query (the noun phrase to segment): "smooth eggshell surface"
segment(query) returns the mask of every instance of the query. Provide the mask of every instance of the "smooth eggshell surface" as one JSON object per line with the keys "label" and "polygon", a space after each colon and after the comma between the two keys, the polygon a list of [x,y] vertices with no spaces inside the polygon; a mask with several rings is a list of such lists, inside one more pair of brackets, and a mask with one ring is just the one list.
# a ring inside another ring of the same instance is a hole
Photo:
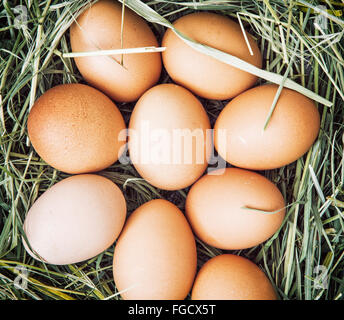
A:
{"label": "smooth eggshell surface", "polygon": [[[163,37],[162,44],[166,49],[162,54],[163,64],[171,78],[177,83],[187,88],[197,95],[205,98],[221,100],[232,98],[255,84],[257,77],[251,74],[217,60],[192,48],[175,34],[171,29],[168,29]],[[260,51],[257,44],[251,35],[246,33],[247,38],[252,51],[252,56],[243,33],[240,27],[237,23],[225,16],[218,14],[206,12],[199,12],[186,15],[176,20],[173,25],[179,32],[200,43],[228,53],[260,68],[262,65],[262,59]]]}
{"label": "smooth eggshell surface", "polygon": [[192,292],[192,300],[276,300],[277,296],[271,283],[264,273],[259,267],[249,260],[243,257],[231,254],[222,254],[207,261],[202,267],[196,277]]}
{"label": "smooth eggshell surface", "polygon": [[314,102],[300,93],[289,89],[283,88],[271,117],[264,131],[264,126],[269,114],[278,86],[273,84],[269,84],[250,89],[231,100],[221,112],[216,121],[214,128],[214,142],[216,150],[226,161],[235,166],[253,170],[266,170],[278,168],[293,162],[306,153],[314,142],[319,132],[320,124],[320,116]]}
{"label": "smooth eggshell surface", "polygon": [[[187,218],[189,221],[195,234],[206,243],[217,248],[230,250],[250,248],[263,242],[273,235],[280,227],[285,214],[285,204],[283,196],[277,187],[270,181],[262,175],[247,170],[235,168],[229,168],[205,175],[192,186],[187,196],[185,209]],[[249,209],[254,209],[263,210],[264,213],[258,211]],[[266,213],[266,211],[271,212],[276,213]]]}
{"label": "smooth eggshell surface", "polygon": [[23,238],[25,247],[32,257],[50,264],[62,265],[80,262],[92,258],[107,249],[116,240],[124,225],[126,214],[126,201],[120,189],[110,180],[101,176],[92,174],[83,174],[69,177],[58,182],[41,195],[35,202],[28,212],[24,222],[24,230],[32,251]]}
{"label": "smooth eggshell surface", "polygon": [[[126,49],[144,47],[158,46],[155,36],[150,28],[144,20],[125,6],[123,28],[123,38],[121,33],[122,21],[122,5],[116,1],[101,0],[86,9],[77,19],[70,29],[70,36],[72,52],[82,52],[103,50]],[[137,100],[145,91],[156,83],[160,76],[162,65],[160,52],[153,53],[140,53],[106,56],[74,57],[78,69],[86,81],[90,84],[99,89],[116,101],[123,102],[128,102]]]}
{"label": "smooth eggshell surface", "polygon": [[121,135],[126,129],[124,120],[116,105],[102,92],[87,85],[79,84],[63,84],[51,88],[36,100],[29,114],[27,127],[30,140],[36,152],[51,166],[61,171],[73,174],[95,172],[106,168],[116,162],[124,150],[125,138],[121,139]]}
{"label": "smooth eggshell surface", "polygon": [[129,217],[115,247],[113,265],[114,281],[123,299],[130,300],[183,300],[190,291],[196,273],[197,257],[195,240],[191,230],[182,212],[173,204],[165,200],[160,199],[147,202],[134,211]]}
{"label": "smooth eggshell surface", "polygon": [[162,84],[149,89],[138,101],[132,113],[129,125],[129,140],[128,144],[130,157],[136,169],[143,178],[156,187],[166,190],[177,190],[189,186],[201,176],[207,167],[211,148],[210,122],[206,112],[201,103],[190,91],[178,85],[172,84]]}

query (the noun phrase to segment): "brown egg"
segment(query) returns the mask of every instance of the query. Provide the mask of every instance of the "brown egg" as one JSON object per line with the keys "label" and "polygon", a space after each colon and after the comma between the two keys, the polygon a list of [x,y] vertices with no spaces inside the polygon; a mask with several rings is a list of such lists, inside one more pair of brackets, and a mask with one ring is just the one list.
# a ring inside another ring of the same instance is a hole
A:
{"label": "brown egg", "polygon": [[[159,46],[152,31],[144,20],[135,13],[125,6],[123,29],[123,43],[121,43],[122,35],[121,31],[122,15],[122,5],[116,1],[111,1],[101,0],[86,9],[77,19],[70,29],[70,36],[72,52],[82,52],[104,50],[125,49],[143,47]],[[158,51],[154,53],[141,53],[106,56],[76,57],[75,60],[77,67],[85,80],[90,84],[99,89],[116,101],[127,102],[137,100],[144,92],[158,81],[161,71],[161,55]]]}
{"label": "brown egg", "polygon": [[134,166],[143,178],[156,187],[167,190],[175,190],[184,188],[190,185],[200,177],[207,167],[211,147],[210,122],[205,110],[197,98],[185,88],[174,84],[162,84],[149,89],[138,101],[132,113],[129,125],[129,153]]}
{"label": "brown egg", "polygon": [[320,118],[319,113],[313,101],[299,93],[284,87],[265,131],[264,126],[276,93],[278,89],[277,85],[270,84],[253,88],[241,94],[228,103],[219,115],[214,127],[214,142],[216,150],[226,161],[238,167],[255,170],[265,170],[278,168],[293,162],[307,152],[314,142],[318,134],[320,126]]}
{"label": "brown egg", "polygon": [[220,169],[204,176],[195,183],[191,188],[187,196],[185,209],[187,218],[189,221],[195,234],[206,243],[217,248],[230,250],[250,248],[263,242],[272,236],[280,227],[285,214],[285,203],[282,195],[276,186],[270,181],[262,175],[247,170],[235,168],[228,168],[223,171]]}
{"label": "brown egg", "polygon": [[[169,28],[163,37],[162,44],[167,49],[162,53],[163,63],[170,77],[177,83],[187,88],[197,95],[205,98],[222,100],[231,98],[242,92],[255,84],[257,77],[251,74],[224,63],[214,58],[199,52],[192,48],[181,39]],[[206,12],[198,12],[183,16],[174,22],[174,27],[182,33],[192,39],[202,44],[212,47],[230,54],[239,58],[260,68],[262,65],[262,59],[260,51],[252,36],[246,33],[253,55],[251,55],[243,33],[240,27],[237,23],[225,16],[218,14]]]}
{"label": "brown egg", "polygon": [[64,84],[52,88],[45,92],[35,103],[28,116],[28,135],[35,150],[48,164],[57,169],[72,174],[94,172],[101,170],[116,162],[124,150],[125,141],[121,141],[120,133],[126,128],[122,115],[116,106],[109,98],[99,91],[89,86],[80,84]]}
{"label": "brown egg", "polygon": [[183,300],[190,291],[196,273],[197,257],[195,240],[191,230],[182,212],[173,204],[165,200],[160,199],[147,202],[134,211],[128,219],[115,247],[113,265],[114,281],[123,299],[130,300]]}
{"label": "brown egg", "polygon": [[277,296],[271,283],[262,270],[255,264],[249,260],[243,257],[231,254],[222,254],[207,261],[202,267],[196,277],[192,292],[192,300],[276,300]]}
{"label": "brown egg", "polygon": [[36,259],[52,264],[60,265],[76,263],[89,259],[99,254],[111,246],[118,236],[124,224],[126,215],[126,201],[120,189],[110,180],[101,176],[92,174],[74,175],[62,180],[51,187],[37,199],[28,212],[24,222],[24,231],[34,255],[23,238],[24,245],[29,254]]}

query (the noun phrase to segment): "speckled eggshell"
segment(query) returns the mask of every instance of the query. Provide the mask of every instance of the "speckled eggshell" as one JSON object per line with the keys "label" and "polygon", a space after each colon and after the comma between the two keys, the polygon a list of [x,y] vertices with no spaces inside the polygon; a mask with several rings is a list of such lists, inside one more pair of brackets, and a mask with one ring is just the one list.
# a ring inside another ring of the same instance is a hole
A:
{"label": "speckled eggshell", "polygon": [[191,230],[182,212],[171,202],[161,199],[149,201],[138,208],[130,215],[118,240],[114,251],[113,270],[115,284],[123,299],[128,300],[181,300],[185,298],[191,289],[196,272],[197,256],[195,240]]}
{"label": "speckled eggshell", "polygon": [[207,261],[202,267],[196,277],[191,296],[192,300],[277,300],[277,295],[270,281],[261,269],[255,264],[246,258],[231,254],[222,254]]}
{"label": "speckled eggshell", "polygon": [[[148,25],[143,19],[127,7],[125,7],[123,27],[123,45],[121,42],[122,5],[117,1],[102,0],[85,9],[70,29],[70,39],[73,52],[82,52],[104,50],[124,49],[144,47],[158,46],[157,39]],[[137,100],[145,91],[156,83],[160,76],[162,65],[160,52],[152,53],[141,53],[106,56],[74,57],[78,69],[86,81],[93,86],[99,89],[116,101],[123,102],[128,102]]]}
{"label": "speckled eggshell", "polygon": [[[228,168],[223,171],[219,169],[220,171],[205,175],[194,184],[187,195],[185,208],[187,218],[194,232],[201,240],[210,245],[218,248],[230,250],[250,248],[259,244],[267,240],[278,230],[282,223],[285,213],[285,201],[279,189],[269,180],[260,174],[247,170],[236,168]],[[250,210],[245,208],[256,209],[258,210]]]}
{"label": "speckled eggshell", "polygon": [[211,149],[210,123],[206,112],[201,103],[190,91],[176,84],[161,84],[150,89],[137,101],[131,116],[129,126],[129,139],[128,144],[130,157],[136,169],[143,178],[155,187],[166,190],[178,190],[191,185],[201,176],[207,167]]}
{"label": "speckled eggshell", "polygon": [[24,222],[24,231],[30,246],[26,242],[23,236],[23,242],[26,249],[31,256],[46,263],[60,265],[76,263],[92,258],[107,249],[117,238],[123,227],[126,216],[126,201],[120,189],[110,179],[94,174],[82,174],[66,178],[55,184],[41,195],[34,203],[28,212]]}
{"label": "speckled eggshell", "polygon": [[106,168],[116,162],[122,153],[126,142],[122,135],[126,128],[124,120],[116,105],[108,97],[98,90],[84,84],[66,84],[56,86],[50,89],[37,99],[29,113],[27,126],[29,138],[36,152],[51,166],[61,171],[73,174],[96,172]]}
{"label": "speckled eggshell", "polygon": [[320,127],[320,115],[314,102],[300,93],[289,89],[283,88],[271,117],[264,131],[264,126],[279,86],[273,84],[269,84],[256,87],[246,91],[229,102],[218,116],[214,128],[214,142],[216,150],[226,161],[235,166],[255,170],[267,170],[282,167],[295,161],[307,152],[314,142],[318,135]]}
{"label": "speckled eggshell", "polygon": [[[255,84],[257,77],[200,52],[192,48],[175,34],[171,29],[168,29],[163,37],[162,44],[166,49],[162,54],[163,64],[171,78],[177,83],[187,88],[197,95],[205,98],[221,100],[232,98]],[[229,18],[220,14],[205,12],[198,12],[186,15],[176,20],[173,24],[175,28],[183,34],[200,43],[228,53],[260,68],[262,65],[262,59],[260,51],[257,44],[251,35],[246,32],[246,35],[253,54],[251,54],[240,25]]]}

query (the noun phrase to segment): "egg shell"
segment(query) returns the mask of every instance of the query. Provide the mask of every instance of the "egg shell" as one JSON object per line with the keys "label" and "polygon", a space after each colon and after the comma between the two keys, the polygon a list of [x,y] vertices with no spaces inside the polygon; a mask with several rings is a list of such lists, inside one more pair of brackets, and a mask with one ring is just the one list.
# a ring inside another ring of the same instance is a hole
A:
{"label": "egg shell", "polygon": [[[251,74],[224,63],[210,56],[197,51],[191,47],[181,39],[169,28],[162,39],[162,46],[167,48],[162,54],[163,62],[165,68],[172,79],[177,83],[187,88],[197,95],[205,98],[221,100],[232,98],[255,84],[257,77]],[[239,24],[225,16],[218,14],[206,12],[198,12],[186,15],[176,20],[173,24],[175,28],[183,34],[195,41],[222,51],[239,58],[259,68],[262,66],[262,59],[260,51],[257,44],[251,35],[245,32],[253,55],[251,55],[242,30]]]}
{"label": "egg shell", "polygon": [[[70,29],[70,39],[73,52],[83,52],[103,50],[125,49],[143,47],[158,46],[157,39],[148,25],[143,19],[127,7],[125,7],[123,27],[123,39],[121,30],[122,18],[122,6],[119,2],[102,0],[87,8],[77,19]],[[145,91],[156,83],[159,79],[162,66],[161,55],[158,51],[153,53],[141,53],[105,56],[75,57],[74,59],[78,69],[86,81],[93,86],[99,89],[116,101],[123,102],[128,102],[137,100]]]}
{"label": "egg shell", "polygon": [[[285,215],[285,202],[283,197],[276,185],[263,176],[257,173],[242,169],[234,168],[227,168],[223,170],[220,169],[204,176],[195,183],[191,188],[187,196],[185,209],[187,218],[195,234],[206,243],[217,248],[230,250],[250,248],[263,242],[269,238],[279,229]],[[249,209],[256,209],[265,211],[264,213],[259,211]],[[266,211],[272,212],[279,211],[275,213],[266,213]]]}
{"label": "egg shell", "polygon": [[191,230],[182,212],[171,202],[161,199],[149,201],[138,208],[130,215],[118,240],[114,251],[113,270],[115,284],[124,300],[180,300],[185,298],[191,289],[196,272],[197,256],[195,240]]}
{"label": "egg shell", "polygon": [[203,265],[196,277],[191,296],[192,300],[277,300],[277,295],[271,283],[262,270],[255,264],[246,258],[232,254],[223,254],[212,258]]}
{"label": "egg shell", "polygon": [[36,152],[51,166],[57,169],[71,174],[95,172],[106,168],[118,160],[119,156],[123,153],[126,141],[126,134],[121,139],[121,134],[127,130],[123,117],[115,104],[108,97],[98,90],[84,84],[65,84],[56,86],[50,89],[37,99],[29,113],[27,127],[30,140]]}
{"label": "egg shell", "polygon": [[190,185],[200,177],[207,167],[211,149],[212,138],[209,134],[210,124],[207,114],[200,101],[188,90],[178,85],[172,84],[160,84],[148,90],[137,102],[131,116],[129,126],[129,139],[128,144],[130,157],[135,167],[141,176],[152,185],[165,190],[175,190],[184,188]]}
{"label": "egg shell", "polygon": [[50,264],[61,265],[76,263],[89,259],[101,253],[113,244],[123,227],[126,216],[126,201],[120,189],[110,180],[102,176],[91,174],[82,174],[66,178],[55,184],[41,195],[34,203],[28,212],[24,222],[24,231],[30,246],[30,248],[23,238],[24,245],[29,254],[36,259]]}
{"label": "egg shell", "polygon": [[272,84],[268,84],[250,89],[231,100],[221,112],[216,121],[214,128],[214,141],[215,147],[221,157],[231,164],[238,167],[255,170],[267,170],[282,167],[295,161],[307,152],[314,142],[318,135],[320,126],[320,116],[315,104],[312,100],[297,92],[289,89],[283,88],[271,117],[264,131],[264,126],[279,86]]}

